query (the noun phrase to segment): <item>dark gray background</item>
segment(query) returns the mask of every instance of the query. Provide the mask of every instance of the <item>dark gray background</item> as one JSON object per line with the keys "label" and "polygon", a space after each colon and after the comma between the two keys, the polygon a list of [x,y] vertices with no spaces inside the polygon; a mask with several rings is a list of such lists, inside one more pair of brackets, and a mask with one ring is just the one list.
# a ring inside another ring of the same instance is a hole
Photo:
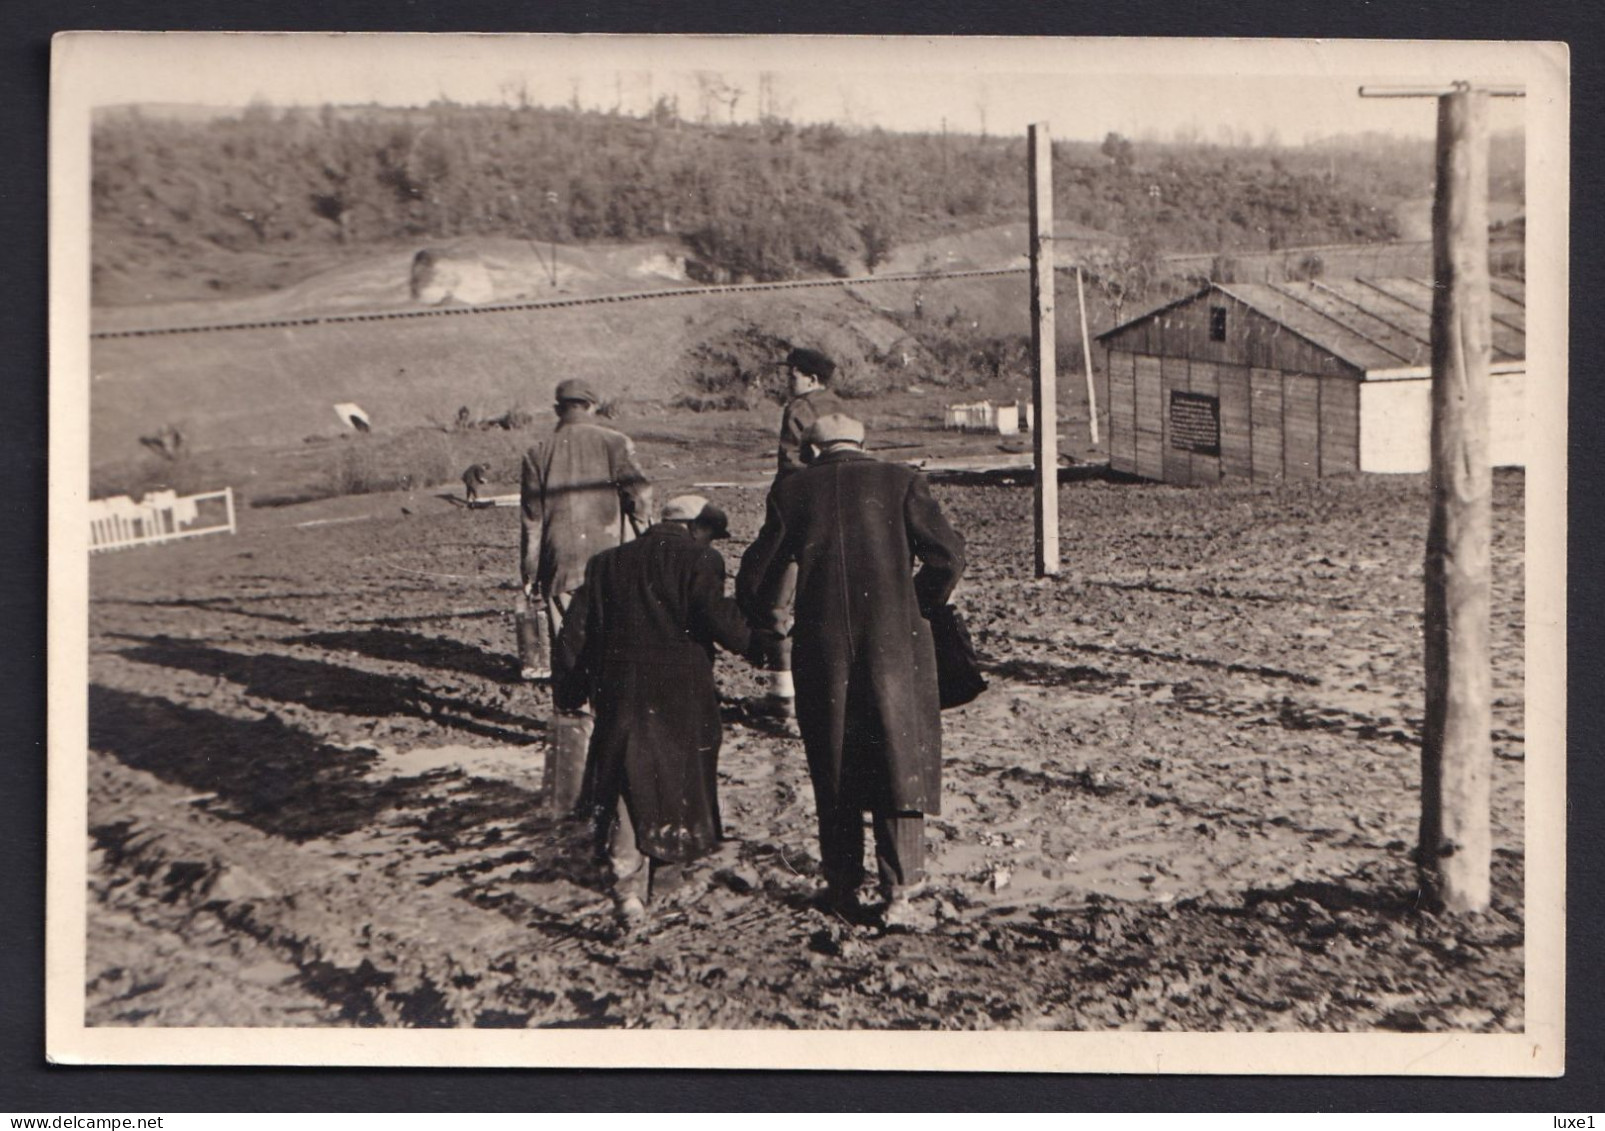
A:
{"label": "dark gray background", "polygon": [[[205,0],[161,0],[142,4],[21,0],[0,10],[0,202],[6,271],[0,330],[6,353],[0,402],[0,620],[0,857],[4,862],[0,921],[0,1111],[47,1114],[68,1112],[814,1109],[818,1110],[1347,1111],[1381,1110],[1601,1112],[1604,1014],[1600,977],[1602,772],[1605,726],[1594,706],[1605,661],[1598,624],[1605,611],[1595,570],[1602,541],[1601,393],[1599,224],[1601,68],[1605,11],[1553,0],[1368,3],[1363,0],[1200,0],[1190,3],[927,2],[902,9],[839,1],[703,0],[682,8],[644,0],[611,4],[485,0],[282,0],[272,5]],[[58,1068],[43,1059],[46,502],[47,498],[46,175],[49,36],[67,29],[835,33],[896,34],[1282,36],[1566,40],[1572,45],[1574,123],[1571,388],[1568,1049],[1571,1076],[1560,1080],[1032,1076],[826,1073],[478,1070]]]}

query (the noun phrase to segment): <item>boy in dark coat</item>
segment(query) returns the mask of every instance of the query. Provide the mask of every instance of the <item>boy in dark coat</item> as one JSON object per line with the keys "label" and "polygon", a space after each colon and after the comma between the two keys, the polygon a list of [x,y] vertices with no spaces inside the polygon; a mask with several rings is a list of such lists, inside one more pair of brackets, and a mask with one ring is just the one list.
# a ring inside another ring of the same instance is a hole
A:
{"label": "boy in dark coat", "polygon": [[863,811],[872,813],[877,868],[888,926],[912,919],[908,901],[923,876],[923,814],[940,812],[941,728],[934,648],[924,611],[945,604],[964,569],[964,540],[948,525],[919,472],[865,455],[863,425],[843,415],[826,415],[808,433],[820,450],[809,466],[776,482],[768,498],[765,524],[743,558],[737,579],[738,601],[755,619],[773,607],[773,595],[792,565],[796,566],[796,620],[793,632],[797,713],[818,809],[821,857],[830,905],[849,916],[857,915],[857,891],[864,877]]}
{"label": "boy in dark coat", "polygon": [[701,496],[688,495],[669,500],[659,521],[636,540],[592,557],[558,642],[559,669],[569,672],[554,688],[559,706],[570,711],[589,699],[596,715],[581,800],[597,820],[613,867],[620,916],[627,924],[643,916],[648,895],[677,885],[680,867],[708,852],[722,836],[715,781],[722,726],[713,670],[715,644],[760,663],[774,634],[750,631],[735,602],[724,596],[725,566],[710,542],[727,536],[727,516]]}

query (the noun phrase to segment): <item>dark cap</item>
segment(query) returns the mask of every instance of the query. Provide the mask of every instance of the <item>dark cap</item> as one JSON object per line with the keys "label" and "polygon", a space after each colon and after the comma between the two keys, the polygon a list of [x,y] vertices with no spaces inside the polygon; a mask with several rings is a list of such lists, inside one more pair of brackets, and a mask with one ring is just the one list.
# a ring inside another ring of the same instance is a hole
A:
{"label": "dark cap", "polygon": [[725,539],[729,537],[729,524],[728,517],[725,511],[717,505],[709,503],[702,509],[696,521],[710,528],[714,539]]}
{"label": "dark cap", "polygon": [[696,522],[708,527],[713,531],[713,537],[717,539],[729,537],[728,516],[723,509],[707,501],[705,497],[693,494],[686,494],[670,499],[661,510],[662,521]]}
{"label": "dark cap", "polygon": [[829,383],[836,369],[836,364],[827,356],[819,351],[803,348],[795,348],[789,352],[784,362],[786,366],[813,377],[823,383]]}
{"label": "dark cap", "polygon": [[588,381],[582,378],[571,378],[560,381],[556,388],[554,400],[559,403],[574,401],[595,405],[600,403],[600,398]]}

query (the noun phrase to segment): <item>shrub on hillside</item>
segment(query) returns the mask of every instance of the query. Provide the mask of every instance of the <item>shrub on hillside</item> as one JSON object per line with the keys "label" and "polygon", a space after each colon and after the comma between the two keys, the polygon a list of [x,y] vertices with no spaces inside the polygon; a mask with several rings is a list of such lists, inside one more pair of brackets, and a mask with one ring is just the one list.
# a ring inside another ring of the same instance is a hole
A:
{"label": "shrub on hillside", "polygon": [[424,488],[458,481],[467,460],[461,459],[447,436],[432,430],[416,430],[381,445],[359,439],[342,448],[321,489],[313,491],[313,497],[328,497]]}
{"label": "shrub on hillside", "polygon": [[775,364],[789,346],[785,340],[744,324],[704,340],[688,352],[678,383],[680,391],[670,404],[695,411],[741,410],[755,407],[765,401],[783,401],[787,394],[785,370]]}
{"label": "shrub on hillside", "polygon": [[956,306],[944,318],[906,317],[899,320],[918,344],[926,366],[923,379],[940,386],[959,388],[982,386],[1012,377],[1030,376],[1030,340],[1028,335],[988,334],[980,329],[978,321]]}

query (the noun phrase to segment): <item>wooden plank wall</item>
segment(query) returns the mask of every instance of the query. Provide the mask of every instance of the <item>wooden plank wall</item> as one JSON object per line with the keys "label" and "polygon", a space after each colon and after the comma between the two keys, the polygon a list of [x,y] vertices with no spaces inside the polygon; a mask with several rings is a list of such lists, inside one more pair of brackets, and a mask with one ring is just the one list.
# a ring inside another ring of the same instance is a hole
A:
{"label": "wooden plank wall", "polygon": [[[1362,423],[1359,374],[1351,367],[1224,292],[1212,290],[1128,326],[1105,342],[1109,355],[1110,462],[1114,469],[1178,484],[1204,485],[1232,480],[1307,478],[1355,472],[1361,468]],[[1220,456],[1173,450],[1169,434],[1170,393],[1182,390],[1218,398],[1220,410]],[[1226,310],[1226,340],[1212,341],[1210,321],[1215,307]]]}
{"label": "wooden plank wall", "polygon": [[1251,415],[1250,370],[1243,366],[1221,364],[1218,368],[1221,438],[1220,474],[1223,481],[1248,480],[1253,478]]}
{"label": "wooden plank wall", "polygon": [[1164,480],[1164,427],[1165,412],[1159,360],[1155,357],[1139,355],[1135,356],[1135,451],[1136,473],[1143,477],[1158,480]]}
{"label": "wooden plank wall", "polygon": [[1321,477],[1356,472],[1359,468],[1359,382],[1342,379],[1327,379],[1321,382],[1319,469]]}
{"label": "wooden plank wall", "polygon": [[[1189,386],[1191,392],[1220,399],[1219,366],[1208,361],[1192,360],[1188,366]],[[1222,476],[1222,457],[1195,452],[1183,453],[1189,457],[1190,471],[1188,482],[1194,485],[1203,486],[1219,484]]]}
{"label": "wooden plank wall", "polygon": [[1250,370],[1251,408],[1251,458],[1253,479],[1261,480],[1281,478],[1284,474],[1283,413],[1283,388],[1282,375],[1275,371],[1256,368]]}
{"label": "wooden plank wall", "polygon": [[1135,376],[1134,357],[1130,352],[1122,350],[1110,350],[1106,359],[1106,390],[1105,403],[1108,413],[1107,447],[1111,469],[1128,474],[1136,474]]}
{"label": "wooden plank wall", "polygon": [[1284,472],[1288,478],[1317,478],[1320,474],[1319,453],[1321,379],[1312,375],[1283,373],[1283,416]]}
{"label": "wooden plank wall", "polygon": [[[1344,378],[1326,378],[1176,358],[1157,358],[1112,351],[1110,459],[1114,469],[1180,485],[1208,485],[1229,481],[1311,478],[1361,471],[1361,383]],[[1220,456],[1173,449],[1169,434],[1170,394],[1179,390],[1219,398]],[[1133,395],[1127,401],[1118,390],[1126,386],[1123,370],[1129,358]],[[1367,408],[1367,420],[1377,414]]]}
{"label": "wooden plank wall", "polygon": [[1187,358],[1162,357],[1159,359],[1162,378],[1162,387],[1160,411],[1163,449],[1162,477],[1166,483],[1186,485],[1192,482],[1191,463],[1188,452],[1175,450],[1171,443],[1169,424],[1171,395],[1173,391],[1189,391]]}

